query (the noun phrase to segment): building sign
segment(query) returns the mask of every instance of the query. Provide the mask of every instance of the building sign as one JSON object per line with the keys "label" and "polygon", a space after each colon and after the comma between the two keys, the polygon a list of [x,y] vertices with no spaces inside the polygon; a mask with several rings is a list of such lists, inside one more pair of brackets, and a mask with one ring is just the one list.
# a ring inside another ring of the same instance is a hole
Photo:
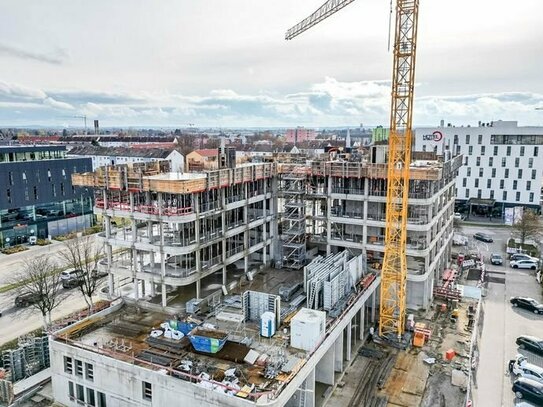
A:
{"label": "building sign", "polygon": [[511,226],[513,225],[514,215],[514,208],[505,208],[504,215],[505,224]]}
{"label": "building sign", "polygon": [[443,134],[439,131],[435,131],[431,134],[428,134],[422,135],[422,140],[425,141],[429,141],[440,142],[443,138]]}

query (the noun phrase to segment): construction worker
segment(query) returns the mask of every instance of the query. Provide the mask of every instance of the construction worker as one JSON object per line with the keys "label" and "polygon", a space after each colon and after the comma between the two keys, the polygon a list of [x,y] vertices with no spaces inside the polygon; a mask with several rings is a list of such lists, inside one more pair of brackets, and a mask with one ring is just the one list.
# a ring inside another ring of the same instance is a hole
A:
{"label": "construction worker", "polygon": [[374,328],[372,325],[369,330],[369,337],[370,341],[373,341],[374,332],[375,332]]}

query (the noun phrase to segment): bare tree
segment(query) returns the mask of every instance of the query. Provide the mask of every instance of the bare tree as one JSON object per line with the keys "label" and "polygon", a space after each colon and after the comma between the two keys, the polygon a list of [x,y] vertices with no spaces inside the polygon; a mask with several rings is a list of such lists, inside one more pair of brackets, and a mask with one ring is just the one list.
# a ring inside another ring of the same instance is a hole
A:
{"label": "bare tree", "polygon": [[26,260],[22,269],[13,276],[12,280],[16,287],[15,291],[17,295],[16,302],[17,306],[23,306],[28,305],[35,309],[39,310],[42,316],[44,329],[47,329],[51,324],[51,314],[52,310],[59,306],[66,296],[62,294],[62,288],[60,284],[60,276],[57,265],[46,256],[41,256]]}
{"label": "bare tree", "polygon": [[65,248],[60,251],[60,257],[64,260],[65,265],[75,270],[80,270],[77,279],[78,288],[84,298],[90,312],[92,312],[94,306],[92,298],[95,293],[98,286],[98,264],[103,253],[102,246],[97,246],[94,237],[90,235],[68,240],[64,242]]}
{"label": "bare tree", "polygon": [[513,233],[514,236],[520,239],[522,247],[524,245],[525,241],[529,239],[537,240],[543,233],[543,226],[541,222],[540,217],[534,211],[529,209],[525,209],[521,218],[517,222],[512,225]]}

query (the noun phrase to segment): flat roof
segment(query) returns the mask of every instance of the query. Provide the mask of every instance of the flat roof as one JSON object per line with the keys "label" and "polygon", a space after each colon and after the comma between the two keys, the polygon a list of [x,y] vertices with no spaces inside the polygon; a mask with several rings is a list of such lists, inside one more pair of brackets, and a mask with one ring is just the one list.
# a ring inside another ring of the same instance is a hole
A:
{"label": "flat roof", "polygon": [[190,173],[170,172],[165,173],[161,173],[156,175],[149,176],[145,176],[144,179],[173,181],[177,180],[184,181],[190,180],[207,179],[207,174],[203,173]]}
{"label": "flat roof", "polygon": [[0,146],[0,153],[21,152],[25,152],[48,151],[62,151],[66,150],[66,146],[62,145],[30,145],[32,146],[27,145],[21,146],[23,145],[13,145],[11,146]]}

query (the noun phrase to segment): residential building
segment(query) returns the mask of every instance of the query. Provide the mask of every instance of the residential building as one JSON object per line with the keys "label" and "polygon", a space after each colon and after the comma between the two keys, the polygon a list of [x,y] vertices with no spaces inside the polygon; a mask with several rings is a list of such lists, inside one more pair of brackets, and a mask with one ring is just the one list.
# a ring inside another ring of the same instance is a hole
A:
{"label": "residential building", "polygon": [[465,207],[468,213],[491,214],[495,216],[503,216],[506,208],[521,206],[540,211],[540,192],[543,180],[543,161],[541,157],[543,145],[543,127],[526,126],[521,128],[516,121],[494,121],[490,123],[481,123],[477,126],[441,126],[433,128],[416,128],[413,147],[418,151],[428,151],[447,156],[463,155],[463,165],[459,170],[456,180],[457,198],[460,207]]}
{"label": "residential building", "polygon": [[71,175],[80,172],[89,171],[93,168],[89,158],[66,158],[66,147],[59,145],[41,145],[39,146],[0,146],[0,246],[5,247],[28,242],[31,237],[42,238],[63,234],[91,226],[93,217],[91,195],[86,188],[79,188],[72,185]]}
{"label": "residential building", "polygon": [[83,157],[92,159],[93,170],[103,166],[109,166],[123,164],[143,163],[166,160],[170,162],[172,170],[176,172],[183,172],[185,167],[184,160],[184,156],[177,150],[170,148],[149,148],[145,145],[134,145],[130,147],[111,147],[89,146],[75,147],[68,151],[67,157]]}
{"label": "residential building", "polygon": [[306,141],[315,140],[317,133],[312,129],[307,129],[303,127],[298,127],[294,129],[288,129],[286,132],[285,139],[287,143],[291,143],[296,144]]}

